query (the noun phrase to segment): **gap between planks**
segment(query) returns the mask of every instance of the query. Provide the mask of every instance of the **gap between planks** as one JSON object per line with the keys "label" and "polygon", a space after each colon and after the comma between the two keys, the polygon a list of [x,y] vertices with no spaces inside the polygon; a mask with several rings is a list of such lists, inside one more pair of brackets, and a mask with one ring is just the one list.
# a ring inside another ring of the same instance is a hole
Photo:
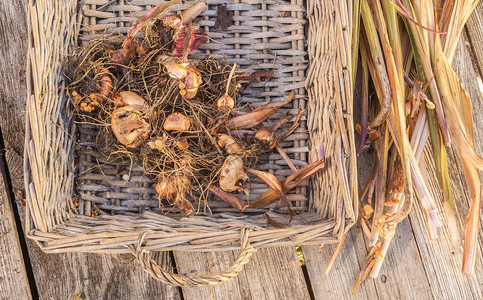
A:
{"label": "gap between planks", "polygon": [[[178,289],[169,287],[153,280],[133,261],[130,255],[106,255],[77,253],[61,254],[44,254],[32,240],[26,239],[26,243],[36,285],[31,287],[32,293],[37,286],[39,297],[43,299],[70,299],[77,294],[83,299],[145,299],[149,298],[180,299]],[[25,71],[27,32],[26,18],[27,0],[2,1],[0,8],[0,36],[9,38],[8,43],[0,43],[0,116],[0,125],[5,141],[6,159],[8,163],[13,191],[23,191],[23,152],[25,117],[26,91]],[[4,272],[15,271],[19,277],[25,277],[25,269],[20,260],[20,250],[9,236],[15,231],[10,227],[8,234],[1,236],[10,238],[8,243],[1,243],[10,247],[1,252],[12,264],[0,270]],[[28,285],[25,278],[23,285],[18,282],[14,285],[0,289],[0,299],[28,299]],[[2,189],[0,194],[1,206],[4,216],[0,222],[3,227],[12,214],[5,206],[8,202]],[[171,262],[168,253],[162,254],[153,254],[162,267],[171,269]],[[16,223],[19,229],[25,222],[25,207],[18,206],[21,223]],[[12,283],[4,277],[0,281],[0,285]],[[15,193],[17,200],[22,200],[22,193]],[[4,298],[2,292],[8,293]]]}
{"label": "gap between planks", "polygon": [[[14,295],[22,299],[32,299],[32,295],[37,296],[35,287],[35,283],[30,281],[27,272],[29,265],[24,258],[27,249],[22,249],[21,243],[18,234],[21,224],[17,224],[9,194],[9,187],[8,180],[5,176],[8,170],[2,147],[0,147],[0,167],[2,171],[0,175],[0,210],[3,214],[0,223],[0,299],[8,299],[14,296]],[[0,130],[0,144],[3,146],[3,141],[1,137],[1,128]]]}

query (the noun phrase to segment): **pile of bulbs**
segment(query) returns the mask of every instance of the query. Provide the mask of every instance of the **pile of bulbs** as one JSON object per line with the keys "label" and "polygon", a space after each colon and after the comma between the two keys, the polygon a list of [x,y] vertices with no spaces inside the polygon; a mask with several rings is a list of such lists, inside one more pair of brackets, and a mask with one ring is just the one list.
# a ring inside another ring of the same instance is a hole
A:
{"label": "pile of bulbs", "polygon": [[[102,40],[85,46],[79,52],[75,69],[70,76],[70,96],[81,118],[104,119],[116,140],[115,147],[140,158],[146,173],[157,182],[155,189],[160,199],[175,207],[184,216],[194,213],[194,207],[187,198],[194,197],[193,190],[204,192],[209,191],[241,212],[250,207],[263,207],[279,199],[284,199],[286,193],[323,167],[323,159],[297,170],[279,144],[298,127],[301,115],[300,107],[296,115],[286,114],[269,126],[263,123],[271,116],[294,99],[295,93],[290,93],[285,101],[268,103],[248,110],[237,107],[236,97],[242,87],[240,80],[244,75],[235,75],[237,65],[230,66],[206,58],[188,58],[189,54],[207,41],[207,37],[192,20],[207,7],[204,2],[198,2],[179,15],[168,15],[147,26],[158,15],[171,4],[174,0],[155,7],[134,23],[123,43],[116,47]],[[248,165],[249,158],[277,149],[294,173],[281,182],[272,174],[252,169],[257,163]],[[250,203],[239,198],[235,193],[242,192],[249,194],[249,174],[256,176],[269,185],[267,192]],[[293,118],[293,124],[280,133],[275,132]],[[146,37],[142,40],[134,36],[144,28]],[[285,200],[288,210],[290,206]]]}

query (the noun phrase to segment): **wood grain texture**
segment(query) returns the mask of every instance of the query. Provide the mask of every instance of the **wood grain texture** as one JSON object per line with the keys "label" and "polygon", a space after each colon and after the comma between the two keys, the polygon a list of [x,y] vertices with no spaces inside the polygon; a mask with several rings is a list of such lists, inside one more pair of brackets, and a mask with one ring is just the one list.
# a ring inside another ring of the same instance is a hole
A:
{"label": "wood grain texture", "polygon": [[14,298],[23,299],[31,299],[30,289],[25,268],[20,244],[15,221],[13,215],[12,206],[7,196],[3,177],[0,174],[0,210],[1,214],[0,223],[0,299],[10,299]]}
{"label": "wood grain texture", "polygon": [[433,295],[431,289],[431,284],[426,274],[412,228],[407,219],[398,224],[395,236],[392,241],[389,249],[378,277],[374,279],[369,279],[374,281],[379,299],[433,299]]}
{"label": "wood grain texture", "polygon": [[[39,295],[43,299],[69,299],[76,293],[80,294],[82,299],[181,299],[178,288],[168,287],[152,279],[132,260],[130,256],[85,254],[81,253],[60,254],[56,255],[43,253],[34,242],[28,240],[27,245]],[[23,188],[23,154],[26,94],[25,72],[26,64],[26,44],[27,40],[26,11],[28,0],[15,0],[13,1],[3,1],[0,5],[0,71],[0,124],[5,142],[7,159],[14,191]],[[1,219],[2,229],[2,246],[9,249],[0,249],[11,262],[0,262],[6,266],[1,269],[6,274],[13,271],[18,273],[19,279],[25,273],[23,264],[19,259],[19,254],[15,254],[15,244],[10,236],[17,233],[11,228],[12,222],[4,224],[13,214],[8,209],[4,208],[7,202],[3,201],[0,209],[7,216]],[[168,253],[158,253],[153,255],[162,266],[168,269],[172,269],[171,260]],[[9,294],[9,288],[14,288],[11,278],[12,274],[0,280],[0,294],[4,291]],[[18,299],[27,299],[28,290],[22,289],[19,280],[18,285]],[[24,207],[19,208],[24,219]],[[0,198],[4,201],[3,192]],[[7,238],[8,233],[8,243],[3,241]]]}
{"label": "wood grain texture", "polygon": [[[294,247],[273,247],[260,249],[253,255],[250,261],[239,274],[236,278],[211,288],[207,287],[199,288],[183,288],[184,299],[216,299],[231,299],[235,300],[242,299],[309,299],[309,294],[301,267]],[[211,253],[196,253],[174,252],[175,259],[179,272],[183,274],[203,274],[209,271],[213,273],[221,271],[229,267],[234,260],[238,252],[234,251],[226,251]]]}
{"label": "wood grain texture", "polygon": [[12,182],[15,192],[23,187],[23,154],[25,118],[26,80],[25,76],[26,64],[27,26],[26,18],[27,0],[13,0],[11,1],[2,1],[0,8],[0,107],[1,116],[0,119],[0,124],[4,138],[7,162],[17,162],[21,164],[13,164],[10,168],[10,172],[16,175]]}
{"label": "wood grain texture", "polygon": [[[15,157],[15,153],[23,151],[23,139],[22,130],[24,120],[21,116],[21,107],[14,104],[19,99],[25,99],[25,89],[19,89],[20,84],[25,81],[25,55],[15,49],[25,49],[26,34],[25,9],[25,2],[15,0],[8,3],[1,3],[0,8],[0,115],[0,126],[4,136],[11,136],[5,143],[5,154],[8,161],[10,157]],[[24,264],[12,206],[6,192],[4,178],[0,174],[0,211],[3,215],[0,219],[0,299],[9,299],[15,296],[22,300],[31,298],[30,289]],[[23,68],[18,68],[21,62]],[[18,35],[15,30],[19,30]]]}
{"label": "wood grain texture", "polygon": [[328,275],[324,275],[325,268],[333,253],[335,245],[327,245],[320,249],[315,246],[306,246],[302,247],[311,284],[313,288],[315,299],[421,299],[433,299],[432,290],[424,268],[412,230],[408,220],[405,220],[398,225],[396,233],[379,274],[378,278],[373,279],[369,278],[351,295],[351,291],[357,276],[368,252],[368,241],[364,238],[360,226],[355,226],[348,236],[333,268]]}
{"label": "wood grain texture", "polygon": [[355,225],[349,234],[348,234],[343,246],[331,271],[328,275],[324,274],[327,265],[332,255],[336,245],[325,245],[321,248],[318,246],[302,246],[302,250],[315,299],[338,299],[342,300],[349,299],[378,299],[378,295],[374,284],[371,279],[367,281],[356,290],[354,294],[350,293],[354,284],[358,273],[367,253],[367,249],[363,238],[361,229]]}
{"label": "wood grain texture", "polygon": [[[29,242],[29,252],[33,265],[33,270],[36,275],[37,288],[41,299],[70,299],[77,293],[83,300],[94,299],[181,299],[178,288],[167,286],[151,278],[139,266],[130,254],[115,255],[105,254],[87,254],[79,253],[57,254],[45,254],[33,243]],[[151,254],[159,265],[167,269],[172,270],[171,260],[168,252]]]}
{"label": "wood grain texture", "polygon": [[[374,279],[368,278],[356,291],[351,297],[351,291],[361,267],[369,250],[369,241],[365,238],[360,226],[355,226],[348,235],[334,266],[328,276],[323,274],[335,248],[335,245],[326,245],[322,249],[312,246],[303,246],[302,248],[310,280],[313,288],[315,299],[324,299],[328,297],[332,299],[373,299],[433,299],[430,287],[413,232],[408,220],[405,220],[398,225],[393,239],[378,277]],[[373,168],[372,153],[366,153],[359,156],[358,161],[358,167],[359,189],[362,190]],[[360,110],[360,103],[355,103],[356,115]]]}
{"label": "wood grain texture", "polygon": [[473,13],[470,16],[467,22],[466,27],[464,31],[468,37],[470,44],[473,54],[472,58],[474,58],[474,64],[480,77],[483,76],[483,21],[483,2],[480,1]]}

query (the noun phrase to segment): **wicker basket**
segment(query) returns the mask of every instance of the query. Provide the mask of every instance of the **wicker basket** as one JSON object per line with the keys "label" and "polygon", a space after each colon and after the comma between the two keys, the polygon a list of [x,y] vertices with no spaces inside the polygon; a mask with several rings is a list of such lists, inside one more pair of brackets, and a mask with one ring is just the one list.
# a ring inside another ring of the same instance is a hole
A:
{"label": "wicker basket", "polygon": [[[299,168],[316,158],[316,145],[325,145],[326,168],[288,197],[297,214],[291,226],[285,229],[275,228],[267,223],[262,213],[268,210],[274,213],[284,213],[283,208],[276,203],[265,209],[253,209],[241,214],[220,201],[210,201],[210,211],[201,206],[196,215],[183,218],[174,210],[160,207],[151,181],[143,176],[141,168],[112,165],[96,155],[92,130],[89,126],[76,124],[73,109],[65,93],[62,66],[64,59],[77,44],[103,34],[125,34],[133,20],[157,4],[160,0],[64,0],[31,0],[28,61],[28,90],[26,131],[25,180],[27,200],[27,236],[36,241],[43,251],[57,253],[64,252],[133,253],[148,273],[167,284],[183,286],[213,285],[230,279],[238,273],[257,247],[333,243],[355,223],[357,215],[357,192],[356,163],[353,128],[350,53],[352,1],[282,0],[236,0],[227,5],[234,14],[234,24],[224,31],[213,30],[218,4],[226,2],[219,0],[207,0],[208,8],[199,18],[198,23],[211,39],[200,51],[237,63],[241,70],[272,69],[276,74],[269,82],[256,84],[244,92],[242,100],[255,105],[285,98],[292,89],[298,93],[291,108],[283,108],[280,113],[297,110],[300,104],[307,111],[300,128],[281,145]],[[160,269],[148,255],[151,250],[209,251],[242,249],[232,267],[222,273],[193,276],[170,274]],[[279,155],[270,154],[262,166],[278,176],[286,176],[291,172]],[[191,4],[187,2],[170,7],[170,11],[181,11]],[[265,187],[253,183],[254,195]]]}

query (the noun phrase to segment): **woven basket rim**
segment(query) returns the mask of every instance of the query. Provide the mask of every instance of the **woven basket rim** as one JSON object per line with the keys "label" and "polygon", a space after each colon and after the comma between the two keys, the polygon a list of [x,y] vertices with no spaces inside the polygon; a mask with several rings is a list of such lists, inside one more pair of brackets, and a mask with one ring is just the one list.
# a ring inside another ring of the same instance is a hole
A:
{"label": "woven basket rim", "polygon": [[[222,213],[208,217],[204,216],[193,216],[179,219],[148,212],[134,216],[123,215],[88,217],[67,212],[47,216],[42,209],[42,200],[37,198],[36,188],[40,185],[35,173],[42,168],[38,158],[39,131],[43,129],[37,109],[40,101],[44,101],[38,90],[39,82],[39,40],[38,18],[29,18],[29,47],[27,61],[27,84],[28,90],[24,168],[27,200],[26,211],[26,235],[37,243],[44,252],[80,252],[129,253],[128,245],[133,245],[141,234],[149,233],[145,239],[146,249],[153,250],[205,251],[230,250],[239,249],[240,229],[253,229],[248,239],[255,248],[284,245],[317,244],[334,243],[355,224],[357,217],[357,183],[356,173],[348,180],[347,173],[338,175],[344,186],[352,197],[340,198],[340,206],[346,208],[346,213],[335,220],[328,220],[320,217],[314,212],[307,212],[295,217],[294,224],[287,228],[274,228],[259,221],[260,217],[235,217]],[[67,37],[57,33],[63,46],[73,41],[73,36],[79,32],[79,26],[68,27],[66,20],[80,20],[77,4],[77,0],[67,0],[63,5],[71,10],[59,16],[65,23],[61,29],[70,30]],[[355,152],[351,115],[344,120],[348,125],[341,130],[351,145],[349,150],[350,154],[341,155],[340,161],[349,160],[352,171],[355,167]],[[313,85],[318,71],[313,68],[306,72],[307,86]],[[315,6],[324,6],[316,1],[308,0],[307,5],[308,20],[313,15]],[[346,18],[346,26],[339,27],[341,34],[349,31],[350,14],[345,11],[339,15]],[[32,16],[39,16],[43,13],[40,8],[34,5],[31,0],[29,11]],[[351,91],[346,89],[344,96],[349,104],[347,109],[352,115]],[[344,46],[339,45],[338,51],[344,51],[351,47],[346,41]],[[57,100],[61,104],[51,110],[58,112],[63,109],[61,100]],[[340,88],[344,89],[352,84],[339,82]],[[61,154],[70,157],[66,146]],[[344,5],[334,5],[333,9],[342,9]],[[54,77],[60,82],[60,71]],[[340,72],[346,72],[351,66],[347,66]],[[68,135],[68,122],[66,125],[65,135]],[[309,34],[315,28],[309,27]],[[54,216],[62,216],[58,221]],[[317,46],[309,44],[309,48]],[[57,98],[63,97],[61,92]],[[45,124],[52,121],[46,119]]]}

